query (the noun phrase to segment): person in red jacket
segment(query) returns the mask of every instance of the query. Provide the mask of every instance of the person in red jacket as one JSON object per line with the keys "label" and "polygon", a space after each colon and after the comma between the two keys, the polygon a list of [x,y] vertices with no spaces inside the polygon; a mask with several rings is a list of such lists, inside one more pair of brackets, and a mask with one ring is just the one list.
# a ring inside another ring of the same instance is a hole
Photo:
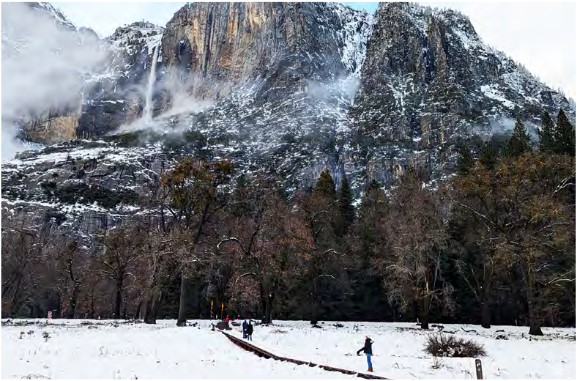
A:
{"label": "person in red jacket", "polygon": [[229,321],[229,316],[227,315],[225,319],[225,321],[228,325]]}

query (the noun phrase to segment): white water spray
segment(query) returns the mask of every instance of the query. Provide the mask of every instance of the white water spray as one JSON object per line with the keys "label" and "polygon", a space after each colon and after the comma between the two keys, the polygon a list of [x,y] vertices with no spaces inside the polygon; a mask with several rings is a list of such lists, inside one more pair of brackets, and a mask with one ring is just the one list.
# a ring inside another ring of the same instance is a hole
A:
{"label": "white water spray", "polygon": [[156,68],[158,57],[158,53],[160,49],[160,44],[153,48],[153,54],[151,68],[147,86],[147,90],[145,100],[145,104],[143,114],[143,118],[145,122],[152,122],[152,110],[153,102],[152,98],[153,94],[154,84],[156,80]]}

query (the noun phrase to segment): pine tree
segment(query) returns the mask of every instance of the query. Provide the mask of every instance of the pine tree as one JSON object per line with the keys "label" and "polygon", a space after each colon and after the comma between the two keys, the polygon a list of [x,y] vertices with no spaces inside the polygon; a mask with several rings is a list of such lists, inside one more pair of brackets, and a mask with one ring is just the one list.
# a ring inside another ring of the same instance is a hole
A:
{"label": "pine tree", "polygon": [[388,208],[388,202],[385,194],[376,180],[372,180],[362,197],[354,224],[350,228],[351,232],[349,241],[350,249],[350,261],[351,296],[352,310],[349,314],[352,319],[368,319],[373,320],[394,319],[397,312],[387,301],[386,294],[383,289],[383,279],[376,269],[378,260],[383,261],[388,257],[388,249],[386,231]]}
{"label": "pine tree", "polygon": [[457,166],[457,170],[460,175],[467,174],[474,164],[474,160],[469,148],[464,145],[459,147],[459,156]]}
{"label": "pine tree", "polygon": [[367,225],[363,227],[362,231],[366,233],[370,227],[374,228],[375,220],[380,217],[385,217],[388,206],[388,200],[378,181],[373,179],[366,191],[361,200],[357,222],[357,225],[367,221]]}
{"label": "pine tree", "polygon": [[547,152],[551,153],[555,151],[555,135],[554,137],[555,130],[555,126],[552,119],[547,112],[544,112],[542,119],[542,129],[538,132],[540,140],[539,145],[539,150],[542,152]]}
{"label": "pine tree", "polygon": [[370,184],[367,190],[367,194],[368,193],[372,191],[375,191],[380,190],[380,186],[381,187],[378,181],[374,179],[373,179]]}
{"label": "pine tree", "polygon": [[480,153],[479,162],[486,168],[490,170],[494,168],[498,161],[498,154],[497,150],[494,145],[487,141],[482,148]]}
{"label": "pine tree", "polygon": [[340,217],[342,221],[341,232],[339,232],[343,234],[347,232],[349,226],[354,222],[355,216],[355,210],[353,204],[353,197],[348,180],[347,180],[346,176],[343,176],[339,192],[338,200],[339,208],[341,216]]}
{"label": "pine tree", "polygon": [[327,167],[321,173],[318,180],[314,191],[328,197],[333,200],[336,198],[335,184],[331,175]]}
{"label": "pine tree", "polygon": [[362,267],[369,267],[370,258],[381,252],[384,246],[385,237],[384,230],[384,221],[388,212],[388,201],[385,194],[376,180],[373,180],[362,197],[358,212],[358,216],[355,222],[355,229],[357,234],[355,236],[355,244],[359,244],[359,254],[361,258]]}
{"label": "pine tree", "polygon": [[570,123],[562,109],[560,109],[557,119],[557,124],[556,128],[554,132],[555,148],[554,152],[556,153],[568,155],[575,156],[575,130],[574,126]]}
{"label": "pine tree", "polygon": [[517,157],[522,155],[527,152],[531,152],[531,147],[529,135],[528,135],[524,125],[518,118],[513,131],[513,133],[507,144],[506,151],[507,155],[511,157]]}

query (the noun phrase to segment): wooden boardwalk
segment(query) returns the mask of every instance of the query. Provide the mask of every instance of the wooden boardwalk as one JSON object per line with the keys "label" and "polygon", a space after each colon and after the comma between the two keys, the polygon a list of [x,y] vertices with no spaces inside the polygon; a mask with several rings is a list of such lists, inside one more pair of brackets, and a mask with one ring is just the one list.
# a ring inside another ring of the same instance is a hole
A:
{"label": "wooden boardwalk", "polygon": [[264,350],[246,341],[222,331],[221,331],[227,338],[240,347],[246,350],[254,353],[260,357],[282,361],[291,362],[300,365],[306,365],[312,367],[318,367],[327,371],[339,372],[345,374],[367,379],[387,379],[380,376],[352,371],[314,363],[280,356],[274,354]]}

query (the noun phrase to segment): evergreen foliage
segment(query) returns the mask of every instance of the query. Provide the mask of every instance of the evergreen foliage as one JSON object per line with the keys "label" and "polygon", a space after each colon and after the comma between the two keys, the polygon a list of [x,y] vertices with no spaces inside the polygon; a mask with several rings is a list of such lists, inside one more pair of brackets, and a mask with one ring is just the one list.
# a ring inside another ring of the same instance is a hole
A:
{"label": "evergreen foliage", "polygon": [[321,173],[318,180],[314,191],[328,197],[333,200],[336,198],[336,193],[335,184],[333,179],[328,168],[325,168]]}
{"label": "evergreen foliage", "polygon": [[540,140],[539,143],[539,151],[545,152],[554,153],[556,149],[555,148],[555,126],[553,121],[548,113],[544,111],[542,118],[542,129],[538,132]]}
{"label": "evergreen foliage", "polygon": [[[55,316],[118,318],[140,318],[151,324],[159,317],[177,318],[183,327],[187,318],[212,316],[219,314],[224,303],[224,314],[260,317],[265,323],[278,319],[385,321],[419,321],[424,329],[431,322],[480,324],[488,329],[491,325],[528,325],[530,334],[542,334],[541,327],[575,325],[575,158],[566,151],[555,153],[546,148],[532,154],[522,124],[505,145],[495,138],[484,144],[476,161],[463,150],[460,174],[430,187],[418,172],[409,168],[397,186],[385,191],[374,179],[363,193],[358,209],[352,206],[353,195],[347,179],[343,177],[337,194],[329,169],[322,170],[314,189],[283,197],[277,177],[262,173],[234,177],[234,167],[231,162],[184,158],[162,176],[158,193],[149,201],[154,214],[137,214],[116,226],[104,220],[97,246],[81,245],[66,233],[66,224],[52,212],[36,224],[2,215],[2,317],[45,317],[48,310],[56,310]],[[45,182],[43,192],[60,197],[56,183]],[[561,115],[557,124],[566,124]]]}
{"label": "evergreen foliage", "polygon": [[480,152],[479,161],[485,168],[489,169],[493,169],[497,163],[499,155],[495,145],[490,142],[488,142],[483,145]]}
{"label": "evergreen foliage", "polygon": [[346,176],[343,176],[340,187],[338,197],[338,202],[340,214],[340,225],[339,232],[341,235],[346,233],[350,225],[354,222],[355,216],[355,209],[353,203],[353,195],[348,181]]}
{"label": "evergreen foliage", "polygon": [[557,119],[557,124],[554,135],[554,152],[559,154],[575,156],[575,127],[570,123],[563,110],[560,109]]}
{"label": "evergreen foliage", "polygon": [[460,174],[467,174],[474,164],[474,160],[472,155],[470,149],[464,145],[459,146],[459,156],[457,166],[457,172]]}
{"label": "evergreen foliage", "polygon": [[512,135],[507,144],[506,151],[507,156],[513,157],[517,157],[523,154],[531,151],[531,145],[530,138],[523,123],[518,118],[517,120]]}

